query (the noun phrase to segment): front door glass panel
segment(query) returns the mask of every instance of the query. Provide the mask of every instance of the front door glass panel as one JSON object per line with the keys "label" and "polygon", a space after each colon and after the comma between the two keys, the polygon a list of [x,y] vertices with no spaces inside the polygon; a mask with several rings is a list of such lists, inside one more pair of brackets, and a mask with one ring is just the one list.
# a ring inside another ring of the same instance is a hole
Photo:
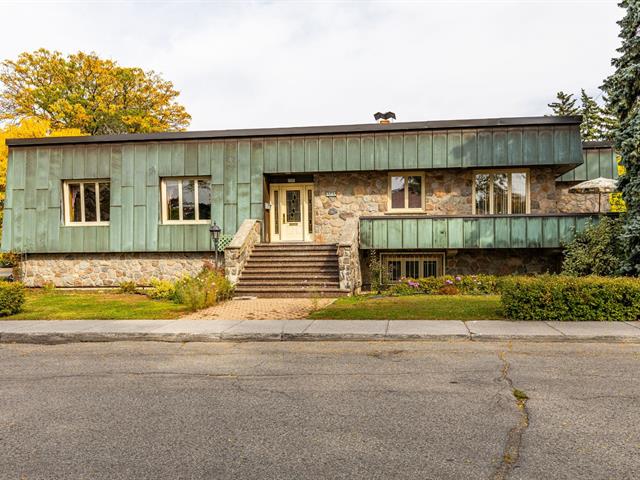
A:
{"label": "front door glass panel", "polygon": [[287,223],[299,222],[301,221],[300,198],[300,190],[287,190],[286,195],[287,219]]}

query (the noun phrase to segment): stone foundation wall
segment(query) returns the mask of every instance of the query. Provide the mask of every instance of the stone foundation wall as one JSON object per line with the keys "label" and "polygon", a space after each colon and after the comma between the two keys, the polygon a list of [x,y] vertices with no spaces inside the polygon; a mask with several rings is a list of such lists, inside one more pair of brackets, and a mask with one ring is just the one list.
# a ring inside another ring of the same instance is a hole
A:
{"label": "stone foundation wall", "polygon": [[[22,278],[27,286],[38,287],[50,282],[57,287],[116,287],[124,281],[133,281],[140,285],[148,285],[151,278],[166,280],[175,280],[186,274],[191,275],[197,274],[202,268],[205,262],[214,262],[214,253],[110,253],[88,254],[30,254],[22,264]],[[223,256],[219,254],[220,265],[224,263]]]}
{"label": "stone foundation wall", "polygon": [[[562,260],[561,250],[551,249],[465,249],[445,252],[445,275],[456,275],[490,274],[497,275],[525,274],[556,273],[560,271]],[[371,276],[369,267],[372,251],[361,251],[361,264],[363,288],[369,290],[371,283]],[[442,253],[442,250],[424,250],[420,251],[402,250],[396,253],[409,254]],[[388,254],[394,252],[387,250],[377,252],[378,256],[382,253]]]}
{"label": "stone foundation wall", "polygon": [[488,274],[499,275],[555,273],[559,272],[562,260],[562,252],[554,249],[484,249],[476,250],[469,249],[467,250],[459,250],[454,254],[447,252],[445,263],[445,273],[453,275]]}
{"label": "stone foundation wall", "polygon": [[[328,242],[338,242],[347,218],[388,214],[388,172],[359,172],[349,173],[314,174],[314,217],[315,241],[319,243]],[[424,213],[430,215],[472,215],[472,188],[474,171],[468,170],[439,169],[425,171],[425,198]],[[544,214],[558,212],[555,178],[557,174],[552,167],[530,168],[530,198],[531,213]],[[327,196],[331,191],[336,196]]]}

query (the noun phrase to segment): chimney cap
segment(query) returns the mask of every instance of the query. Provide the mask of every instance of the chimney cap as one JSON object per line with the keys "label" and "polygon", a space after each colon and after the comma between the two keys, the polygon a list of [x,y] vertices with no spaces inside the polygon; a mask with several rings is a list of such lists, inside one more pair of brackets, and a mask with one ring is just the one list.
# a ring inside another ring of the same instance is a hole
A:
{"label": "chimney cap", "polygon": [[385,120],[388,121],[384,123],[388,123],[390,119],[396,120],[396,116],[394,112],[389,111],[384,113],[380,112],[376,112],[374,115],[374,119],[377,121],[381,120]]}

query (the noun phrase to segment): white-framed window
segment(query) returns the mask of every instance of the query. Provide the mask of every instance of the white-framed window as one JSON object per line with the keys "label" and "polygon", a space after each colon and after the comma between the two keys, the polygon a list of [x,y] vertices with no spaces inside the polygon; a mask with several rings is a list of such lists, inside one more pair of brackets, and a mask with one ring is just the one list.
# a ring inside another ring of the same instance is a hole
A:
{"label": "white-framed window", "polygon": [[63,182],[63,191],[64,223],[67,225],[83,225],[87,224],[96,225],[108,225],[110,217],[110,181],[107,179],[92,179],[90,180],[69,180]]}
{"label": "white-framed window", "polygon": [[393,282],[399,281],[403,278],[419,278],[440,276],[444,275],[444,253],[438,253],[421,254],[417,253],[405,253],[401,254],[395,253],[389,254],[382,254],[381,263],[388,281]]}
{"label": "white-framed window", "polygon": [[162,214],[163,223],[169,224],[174,223],[210,223],[211,217],[211,192],[210,179],[203,177],[169,177],[162,179],[161,184]]}
{"label": "white-framed window", "polygon": [[492,215],[525,214],[530,213],[530,201],[529,172],[525,170],[493,170],[474,172],[473,191],[473,213],[477,215]]}
{"label": "white-framed window", "polygon": [[389,211],[424,211],[425,193],[424,174],[420,172],[393,172],[389,174],[389,186],[388,190],[389,204]]}

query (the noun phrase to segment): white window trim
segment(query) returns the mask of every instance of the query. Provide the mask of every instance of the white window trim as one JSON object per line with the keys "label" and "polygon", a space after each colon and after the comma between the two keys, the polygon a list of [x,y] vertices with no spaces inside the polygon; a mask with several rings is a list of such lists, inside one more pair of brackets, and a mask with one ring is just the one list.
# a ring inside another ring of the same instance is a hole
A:
{"label": "white window trim", "polygon": [[[210,224],[212,219],[199,219],[199,188],[194,187],[195,220],[183,220],[182,189],[182,181],[185,180],[194,180],[192,181],[211,183],[210,177],[190,176],[186,176],[182,177],[163,177],[161,180],[161,201],[162,223],[168,225],[185,225]],[[166,181],[178,181],[179,215],[180,219],[176,220],[169,220],[166,199]]]}
{"label": "white window trim", "polygon": [[476,199],[476,175],[485,174],[489,175],[500,174],[508,174],[508,190],[507,194],[508,198],[508,213],[502,214],[493,214],[494,208],[493,181],[489,181],[489,214],[479,214],[482,215],[524,215],[520,213],[512,214],[512,185],[511,174],[516,173],[523,173],[526,175],[525,190],[525,214],[530,214],[530,210],[531,190],[530,185],[531,177],[529,169],[489,169],[487,170],[476,170],[472,172],[472,214],[477,216]]}
{"label": "white window trim", "polygon": [[[85,179],[83,180],[67,180],[63,181],[63,201],[64,223],[65,226],[108,226],[110,221],[100,221],[101,215],[99,193],[99,183],[107,183],[111,188],[110,179]],[[97,217],[97,221],[85,221],[85,201],[84,188],[85,184],[94,184],[95,188]],[[72,221],[70,214],[69,189],[70,184],[80,184],[81,214],[81,221]]]}
{"label": "white window trim", "polygon": [[[415,260],[421,261],[434,259],[439,262],[438,267],[439,273],[437,273],[436,277],[445,276],[445,260],[446,258],[445,253],[439,252],[427,253],[415,252],[413,253],[395,253],[381,254],[381,260],[382,268],[386,270],[387,262],[392,261],[401,261],[401,278],[406,278],[406,261]],[[398,281],[387,279],[390,283],[394,283]]]}
{"label": "white window trim", "polygon": [[[425,182],[425,173],[420,171],[402,171],[398,172],[389,172],[388,177],[388,188],[387,192],[388,200],[388,211],[396,213],[397,212],[401,213],[406,212],[423,212],[425,209],[425,201],[426,197],[425,190],[426,187]],[[418,208],[407,208],[409,195],[408,182],[408,176],[417,176],[421,177],[421,206]],[[399,177],[401,176],[405,177],[404,202],[405,207],[401,208],[394,208],[392,205],[392,177]]]}

